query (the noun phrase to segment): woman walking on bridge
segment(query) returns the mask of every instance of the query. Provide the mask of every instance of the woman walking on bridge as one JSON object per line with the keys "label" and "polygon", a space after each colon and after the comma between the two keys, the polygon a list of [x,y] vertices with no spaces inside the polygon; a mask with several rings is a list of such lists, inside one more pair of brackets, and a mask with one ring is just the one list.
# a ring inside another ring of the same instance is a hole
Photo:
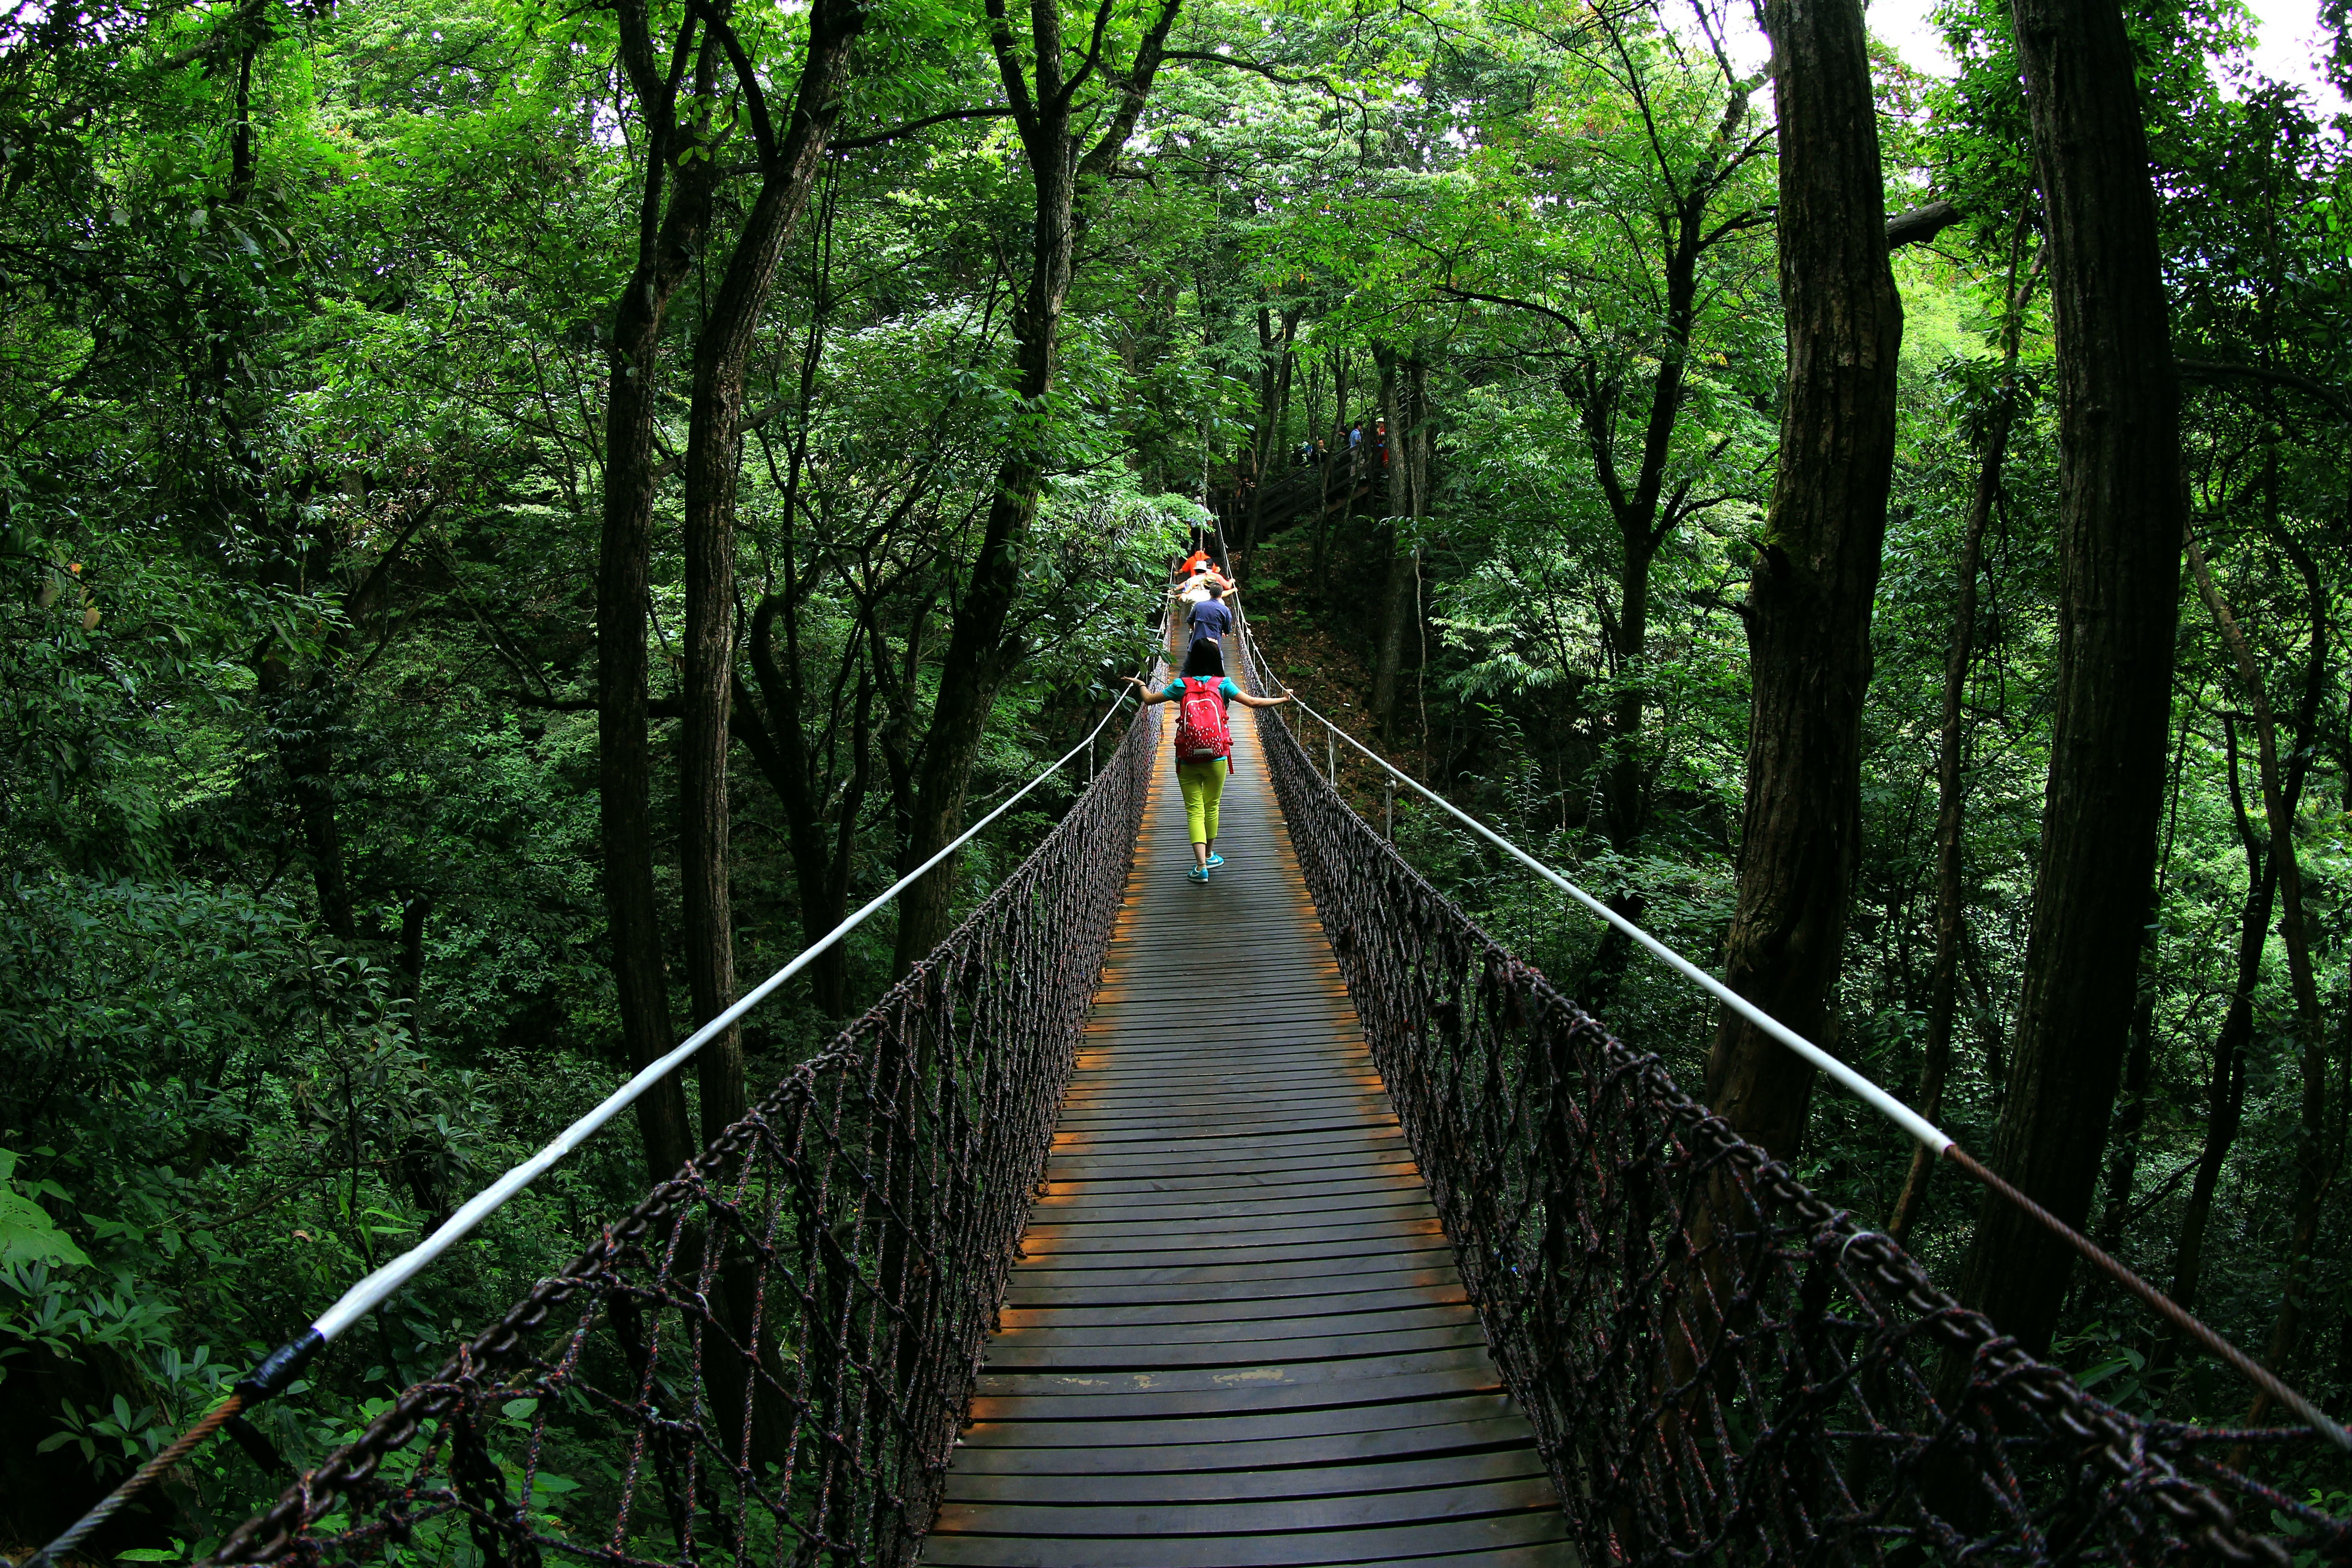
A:
{"label": "woman walking on bridge", "polygon": [[1223,784],[1231,768],[1231,731],[1225,712],[1228,700],[1237,700],[1252,709],[1277,706],[1289,697],[1260,698],[1243,691],[1225,673],[1220,643],[1206,637],[1192,642],[1179,677],[1156,692],[1134,677],[1126,678],[1143,693],[1143,704],[1182,700],[1175,741],[1178,781],[1183,796],[1195,865],[1187,874],[1192,880],[1206,884],[1212,868],[1224,863],[1214,848]]}

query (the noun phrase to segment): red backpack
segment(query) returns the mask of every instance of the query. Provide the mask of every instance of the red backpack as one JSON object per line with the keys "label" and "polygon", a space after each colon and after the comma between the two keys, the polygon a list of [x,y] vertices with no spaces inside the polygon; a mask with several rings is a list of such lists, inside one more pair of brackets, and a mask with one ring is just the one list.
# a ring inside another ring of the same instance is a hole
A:
{"label": "red backpack", "polygon": [[1231,758],[1232,740],[1223,700],[1219,693],[1219,680],[1185,677],[1175,739],[1176,758],[1181,763],[1192,763]]}

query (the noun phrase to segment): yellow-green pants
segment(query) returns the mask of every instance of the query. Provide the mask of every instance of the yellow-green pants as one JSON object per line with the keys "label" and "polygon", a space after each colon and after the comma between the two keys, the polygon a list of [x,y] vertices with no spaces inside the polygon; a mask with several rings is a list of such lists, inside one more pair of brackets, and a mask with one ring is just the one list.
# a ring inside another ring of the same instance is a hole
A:
{"label": "yellow-green pants", "polygon": [[1178,763],[1177,773],[1185,805],[1191,841],[1194,843],[1212,843],[1218,835],[1220,800],[1229,764],[1223,759]]}

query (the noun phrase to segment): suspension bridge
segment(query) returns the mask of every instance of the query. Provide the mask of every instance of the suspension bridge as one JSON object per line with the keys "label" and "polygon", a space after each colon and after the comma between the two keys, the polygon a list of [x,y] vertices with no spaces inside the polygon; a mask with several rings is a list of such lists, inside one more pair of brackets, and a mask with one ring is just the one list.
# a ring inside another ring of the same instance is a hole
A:
{"label": "suspension bridge", "polygon": [[[1486,935],[1348,806],[1279,708],[1240,716],[1216,877],[1194,885],[1159,708],[1148,707],[1042,846],[908,977],[670,1179],[223,1542],[217,1563],[418,1561],[465,1564],[945,1564],[1054,1568],[1865,1563],[2290,1563],[2286,1539],[2339,1561],[2352,1531],[2231,1468],[2250,1446],[2308,1440],[2307,1429],[2233,1434],[2142,1420],[2108,1406],[1948,1297],[1903,1249],[1826,1204]],[[626,1088],[238,1385],[249,1404],[626,1102]],[[806,954],[644,1075],[656,1078],[788,978]],[[1239,677],[1259,692],[1279,688],[1248,637]]]}

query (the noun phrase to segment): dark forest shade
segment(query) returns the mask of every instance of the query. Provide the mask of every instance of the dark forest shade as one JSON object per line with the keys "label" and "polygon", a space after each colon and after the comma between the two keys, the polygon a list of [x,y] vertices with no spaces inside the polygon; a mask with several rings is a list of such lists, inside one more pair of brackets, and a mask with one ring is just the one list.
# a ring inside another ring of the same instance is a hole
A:
{"label": "dark forest shade", "polygon": [[[2061,441],[2059,638],[2051,762],[2022,991],[1994,1162],[2003,1174],[2072,1226],[2085,1224],[2122,1063],[2152,884],[2165,774],[2183,517],[2178,400],[2149,174],[2131,50],[2120,10],[2109,0],[2018,0],[2014,11],[2049,238]],[[1981,1208],[1962,1278],[1961,1295],[2036,1353],[2047,1349],[2073,1264],[2063,1246],[2006,1204],[1989,1199]]]}
{"label": "dark forest shade", "polygon": [[[1855,0],[1783,0],[1766,13],[1775,48],[1780,160],[1780,274],[1789,332],[1788,380],[1781,417],[1781,458],[1766,536],[1755,563],[1748,616],[1753,688],[1738,903],[1726,952],[1727,982],[1774,1016],[1815,1040],[1827,1037],[1860,835],[1861,720],[1871,671],[1870,629],[1895,451],[1896,377],[1903,317],[1887,252],[1877,135],[1862,11]],[[1803,1136],[1813,1070],[1744,1020],[1724,1016],[1707,1063],[1707,1101],[1746,1137],[1787,1160]]]}

